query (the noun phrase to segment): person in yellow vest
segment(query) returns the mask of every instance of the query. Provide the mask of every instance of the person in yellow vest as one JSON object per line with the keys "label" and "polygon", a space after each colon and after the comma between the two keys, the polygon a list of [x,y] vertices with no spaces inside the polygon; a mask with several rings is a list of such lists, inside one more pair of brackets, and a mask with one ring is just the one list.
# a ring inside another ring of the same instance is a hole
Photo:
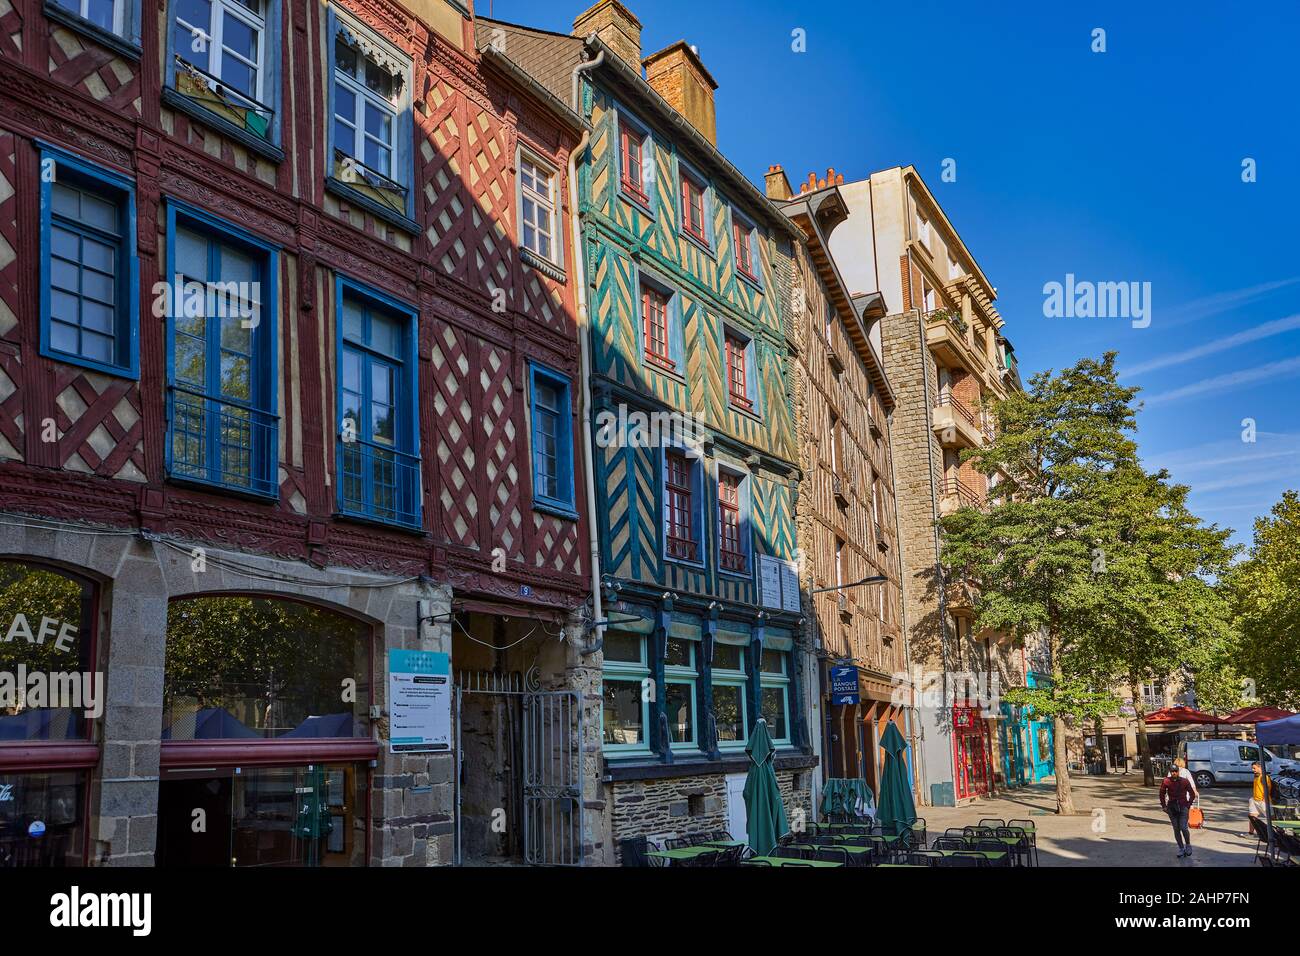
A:
{"label": "person in yellow vest", "polygon": [[[1248,807],[1249,820],[1264,818],[1266,812],[1265,801],[1265,787],[1271,785],[1271,780],[1263,775],[1260,764],[1254,763],[1251,768],[1254,775],[1252,794]],[[1249,837],[1257,836],[1252,826],[1248,821],[1248,831],[1245,835]]]}

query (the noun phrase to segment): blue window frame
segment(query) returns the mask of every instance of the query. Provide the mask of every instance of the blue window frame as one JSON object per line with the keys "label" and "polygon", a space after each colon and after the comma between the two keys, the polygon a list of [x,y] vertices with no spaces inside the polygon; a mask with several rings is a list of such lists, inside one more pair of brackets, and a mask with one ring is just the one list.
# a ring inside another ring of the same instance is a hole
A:
{"label": "blue window frame", "polygon": [[102,36],[116,45],[125,44],[128,48],[121,51],[138,57],[141,32],[141,9],[140,0],[46,0],[46,8],[67,17],[70,25],[87,27],[92,35]]}
{"label": "blue window frame", "polygon": [[409,220],[414,215],[413,158],[412,65],[409,58],[352,19],[330,7],[328,20],[329,54],[327,182],[331,189],[341,189],[378,215]]}
{"label": "blue window frame", "polygon": [[680,295],[666,282],[642,269],[637,269],[637,295],[636,304],[640,345],[638,353],[643,366],[672,372],[682,376],[684,372],[684,328]]}
{"label": "blue window frame", "polygon": [[700,567],[706,567],[706,549],[704,544],[705,514],[704,461],[692,450],[677,446],[664,446],[662,450],[660,482],[663,539],[662,552],[664,559]]}
{"label": "blue window frame", "polygon": [[654,137],[649,127],[633,116],[623,106],[616,106],[614,113],[616,147],[617,176],[619,195],[653,217],[656,206],[656,167]]}
{"label": "blue window frame", "polygon": [[738,277],[760,289],[763,287],[761,262],[761,235],[755,224],[733,206],[731,210],[732,228],[732,251]]}
{"label": "blue window frame", "polygon": [[343,514],[413,528],[421,526],[417,380],[417,311],[391,298],[340,276],[336,283],[336,317],[339,371],[337,388],[339,507]]}
{"label": "blue window frame", "polygon": [[676,191],[677,211],[677,230],[679,234],[711,255],[715,254],[716,242],[714,231],[714,191],[708,178],[699,172],[679,155],[677,159],[678,187]]}
{"label": "blue window frame", "polygon": [[183,203],[167,199],[167,259],[171,276],[155,285],[155,311],[167,316],[168,432],[166,459],[169,477],[278,498],[278,430],[276,372],[278,248]]}
{"label": "blue window frame", "polygon": [[747,578],[752,577],[752,524],[751,477],[741,468],[718,463],[716,467],[716,492],[717,517],[715,528],[718,544],[718,568],[720,573]]}
{"label": "blue window frame", "polygon": [[219,126],[233,127],[234,131],[273,145],[280,142],[279,104],[281,87],[280,26],[280,0],[170,0],[168,11],[166,86],[186,103],[201,110]]}
{"label": "blue window frame", "polygon": [[729,403],[729,407],[742,410],[756,416],[761,416],[761,410],[756,341],[753,336],[732,325],[724,324],[720,353],[723,360]]}
{"label": "blue window frame", "polygon": [[573,446],[570,380],[546,367],[529,362],[530,414],[533,468],[533,507],[570,517],[577,517],[573,473]]}
{"label": "blue window frame", "polygon": [[41,163],[40,351],[45,357],[121,376],[138,378],[139,290],[134,189],[130,180],[97,168],[73,156],[42,144]]}

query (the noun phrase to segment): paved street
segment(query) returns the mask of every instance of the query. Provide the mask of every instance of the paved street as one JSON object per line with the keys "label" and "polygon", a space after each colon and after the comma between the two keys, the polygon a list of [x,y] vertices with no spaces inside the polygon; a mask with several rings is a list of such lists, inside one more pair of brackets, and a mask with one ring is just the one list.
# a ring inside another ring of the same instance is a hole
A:
{"label": "paved street", "polygon": [[[947,827],[976,824],[981,817],[1026,818],[1036,823],[1041,866],[1253,866],[1255,839],[1244,837],[1249,787],[1222,787],[1203,790],[1201,806],[1205,814],[1205,827],[1192,831],[1193,857],[1180,860],[1167,818],[1159,806],[1158,789],[1142,787],[1140,774],[1072,778],[1074,799],[1079,815],[1061,818],[1051,812],[1056,803],[1053,779],[960,808],[923,808],[931,841]],[[1094,825],[1094,815],[1099,809],[1102,813]]]}

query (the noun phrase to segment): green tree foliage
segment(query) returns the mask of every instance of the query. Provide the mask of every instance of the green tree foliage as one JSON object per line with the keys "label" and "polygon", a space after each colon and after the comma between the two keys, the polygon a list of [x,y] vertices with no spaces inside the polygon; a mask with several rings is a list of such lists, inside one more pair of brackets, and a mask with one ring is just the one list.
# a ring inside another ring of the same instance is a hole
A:
{"label": "green tree foliage", "polygon": [[1034,376],[1025,392],[1015,392],[993,407],[999,430],[996,440],[963,455],[992,481],[986,508],[964,507],[942,519],[944,562],[952,577],[974,583],[977,625],[1022,637],[1041,632],[1046,636],[1052,671],[1050,684],[1033,706],[1055,717],[1057,812],[1074,813],[1066,751],[1066,720],[1083,720],[1103,704],[1067,665],[1081,636],[1097,625],[1097,563],[1105,558],[1101,546],[1108,536],[1108,481],[1115,468],[1136,465],[1136,446],[1127,434],[1135,428],[1133,401],[1137,390],[1118,385],[1112,352],[1099,360],[1085,359],[1057,374],[1047,370]]}
{"label": "green tree foliage", "polygon": [[1253,682],[1258,704],[1300,710],[1300,492],[1290,489],[1272,509],[1270,515],[1255,521],[1253,541],[1246,558],[1235,566],[1225,578],[1225,586],[1231,598],[1235,621],[1240,631],[1239,668],[1243,676]]}

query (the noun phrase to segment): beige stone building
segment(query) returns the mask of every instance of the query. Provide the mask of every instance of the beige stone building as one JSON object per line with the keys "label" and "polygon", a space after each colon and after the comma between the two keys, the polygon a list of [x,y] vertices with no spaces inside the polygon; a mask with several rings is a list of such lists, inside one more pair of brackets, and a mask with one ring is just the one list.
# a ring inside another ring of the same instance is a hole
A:
{"label": "beige stone building", "polygon": [[[979,505],[988,493],[987,480],[959,455],[993,437],[990,404],[1020,386],[1014,355],[995,304],[996,292],[914,166],[887,168],[860,181],[837,186],[848,206],[848,219],[831,238],[832,254],[852,292],[879,290],[886,313],[874,333],[896,396],[892,436],[899,507],[904,625],[918,687],[918,772],[924,801],[942,805],[974,798],[997,787],[1002,758],[998,720],[1008,719],[997,699],[1005,681],[1026,670],[1015,663],[1022,649],[998,634],[974,631],[970,592],[961,582],[945,581],[940,573],[938,519],[963,505]],[[821,188],[814,177],[808,188]]]}
{"label": "beige stone building", "polygon": [[[818,658],[818,682],[811,705],[814,742],[821,758],[816,778],[864,778],[876,792],[883,759],[878,742],[887,722],[894,722],[906,740],[911,736],[910,695],[897,676],[907,673],[907,654],[901,623],[902,600],[890,427],[895,401],[880,349],[879,325],[886,311],[879,293],[852,294],[830,254],[830,235],[849,218],[849,207],[833,176],[794,195],[782,168],[773,165],[766,178],[767,193],[802,230],[806,242],[796,251],[791,286],[791,326],[798,350],[794,386],[797,432],[801,437],[801,492],[796,510],[805,614],[803,634]],[[832,672],[838,672],[841,693],[833,693]],[[887,580],[859,586],[855,583],[876,576]]]}

